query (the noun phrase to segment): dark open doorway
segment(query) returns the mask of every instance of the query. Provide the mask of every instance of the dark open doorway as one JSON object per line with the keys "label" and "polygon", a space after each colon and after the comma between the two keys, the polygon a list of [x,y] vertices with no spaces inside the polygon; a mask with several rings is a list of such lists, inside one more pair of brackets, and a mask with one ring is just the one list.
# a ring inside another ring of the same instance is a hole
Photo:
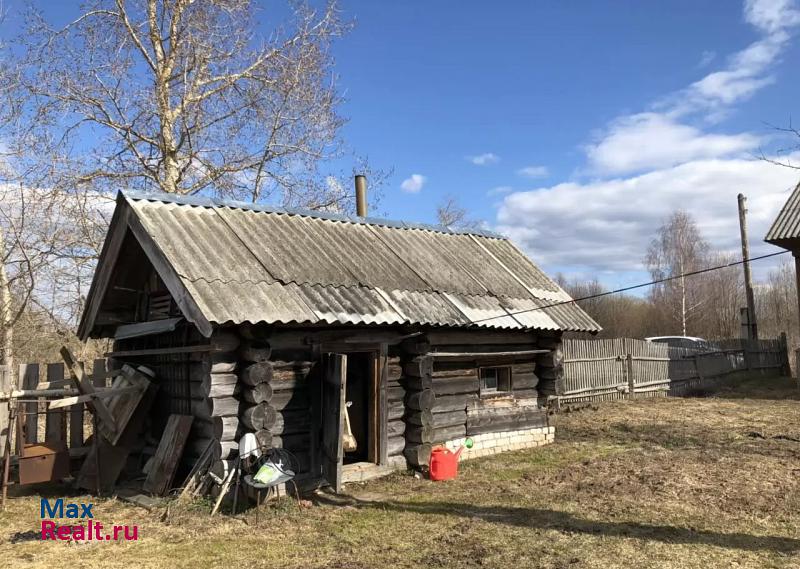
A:
{"label": "dark open doorway", "polygon": [[347,367],[345,397],[346,405],[346,412],[349,418],[350,430],[355,440],[356,448],[351,451],[345,451],[343,460],[344,464],[372,461],[373,457],[372,449],[374,433],[372,432],[374,368],[374,357],[372,353],[366,352],[352,352],[347,354],[348,363]]}
{"label": "dark open doorway", "polygon": [[340,492],[343,483],[351,481],[362,481],[381,472],[382,434],[381,424],[385,424],[385,420],[380,418],[385,411],[385,390],[381,389],[381,378],[383,374],[381,363],[381,348],[371,350],[325,352],[323,360],[325,370],[321,387],[320,423],[321,429],[320,457],[323,476],[336,492]]}

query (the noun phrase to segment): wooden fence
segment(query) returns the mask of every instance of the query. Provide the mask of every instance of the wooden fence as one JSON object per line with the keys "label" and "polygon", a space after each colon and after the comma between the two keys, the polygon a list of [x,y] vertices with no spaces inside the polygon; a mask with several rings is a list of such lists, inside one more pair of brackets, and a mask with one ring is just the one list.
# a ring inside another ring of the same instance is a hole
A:
{"label": "wooden fence", "polygon": [[695,390],[713,387],[737,372],[761,370],[771,370],[775,373],[787,373],[789,360],[785,337],[778,339],[751,341],[737,339],[712,342],[711,351],[669,347],[665,344],[633,339],[579,340],[569,339],[564,341],[564,392],[559,398],[562,403],[673,395],[680,396]]}
{"label": "wooden fence", "polygon": [[[25,406],[24,437],[21,442],[28,444],[43,442],[52,443],[66,443],[71,456],[79,456],[85,453],[86,433],[91,431],[85,421],[89,415],[85,413],[85,404],[51,410],[47,410],[46,399],[41,398],[36,401],[26,400]],[[60,387],[69,381],[69,375],[65,373],[64,363],[29,363],[16,366],[13,370],[6,366],[0,366],[0,392],[7,392],[13,389],[43,389]],[[91,376],[94,387],[107,387],[106,359],[96,359],[91,366]],[[4,448],[8,427],[8,401],[0,401],[0,449]],[[19,439],[15,433],[12,442],[13,449]],[[88,373],[90,366],[81,362]]]}

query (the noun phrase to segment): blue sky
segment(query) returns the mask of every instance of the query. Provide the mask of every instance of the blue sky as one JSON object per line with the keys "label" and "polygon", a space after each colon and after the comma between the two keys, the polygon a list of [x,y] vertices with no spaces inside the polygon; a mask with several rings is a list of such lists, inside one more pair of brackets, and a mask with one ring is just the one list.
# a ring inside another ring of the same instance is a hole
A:
{"label": "blue sky", "polygon": [[356,28],[336,46],[337,73],[348,100],[343,111],[350,120],[344,135],[355,152],[367,154],[374,166],[394,169],[378,211],[391,217],[433,222],[435,206],[447,194],[455,195],[474,217],[510,236],[550,270],[597,277],[612,286],[642,279],[641,261],[646,245],[662,219],[678,206],[694,212],[707,239],[720,250],[737,251],[736,194],[741,191],[749,195],[753,241],[757,254],[771,249],[758,243],[800,173],[754,159],[792,142],[778,136],[766,123],[786,126],[800,99],[798,6],[784,0],[635,2],[502,2],[372,2],[343,0],[344,15],[356,19]]}
{"label": "blue sky", "polygon": [[[611,1],[605,2],[512,1],[492,4],[470,0],[388,2],[342,0],[343,18],[355,20],[355,28],[334,46],[339,85],[347,99],[341,112],[350,119],[343,134],[353,153],[368,156],[373,167],[394,170],[383,190],[383,200],[370,214],[426,222],[435,222],[435,206],[448,195],[456,196],[472,217],[509,236],[547,270],[580,277],[597,277],[610,287],[646,280],[641,261],[647,245],[664,218],[678,207],[691,211],[714,248],[733,253],[739,251],[736,194],[748,194],[754,255],[775,250],[760,241],[800,173],[769,164],[756,157],[800,141],[778,136],[768,124],[787,126],[792,115],[799,113],[800,0],[672,0],[668,2]],[[286,15],[285,0],[264,0],[258,17],[267,32]],[[52,23],[64,22],[78,10],[73,4],[43,4]],[[353,165],[344,159],[331,167],[347,172]],[[762,277],[773,262],[758,264],[755,275]]]}

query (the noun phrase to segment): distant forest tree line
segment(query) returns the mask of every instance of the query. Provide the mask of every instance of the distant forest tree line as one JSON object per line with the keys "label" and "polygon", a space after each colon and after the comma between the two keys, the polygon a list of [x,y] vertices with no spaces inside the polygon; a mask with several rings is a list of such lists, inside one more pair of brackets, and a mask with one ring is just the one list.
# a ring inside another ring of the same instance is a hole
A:
{"label": "distant forest tree line", "polygon": [[[604,329],[597,337],[606,338],[624,337],[639,338],[668,335],[685,335],[713,339],[740,337],[741,331],[740,309],[746,306],[742,266],[738,265],[684,278],[678,276],[709,267],[719,266],[739,260],[736,255],[715,251],[703,237],[691,215],[684,211],[676,211],[664,222],[651,242],[642,262],[654,281],[672,277],[680,277],[653,286],[643,295],[620,293],[584,300],[579,303]],[[786,331],[791,345],[800,346],[798,331],[798,309],[794,268],[790,262],[785,262],[767,273],[766,279],[754,284],[759,336],[773,338]],[[589,280],[569,279],[560,273],[555,280],[574,298],[592,297],[610,291],[596,279]]]}

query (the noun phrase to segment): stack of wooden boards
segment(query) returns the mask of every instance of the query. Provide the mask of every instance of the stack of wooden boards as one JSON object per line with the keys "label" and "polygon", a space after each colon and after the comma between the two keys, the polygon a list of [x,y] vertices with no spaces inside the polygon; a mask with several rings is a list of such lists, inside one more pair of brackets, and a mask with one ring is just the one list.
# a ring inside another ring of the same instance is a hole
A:
{"label": "stack of wooden boards", "polygon": [[108,397],[97,392],[80,366],[67,348],[63,346],[61,354],[71,378],[80,395],[51,402],[50,408],[86,404],[93,416],[95,428],[90,449],[76,478],[76,485],[81,488],[102,492],[113,488],[134,448],[138,448],[148,412],[155,394],[152,374],[145,368],[135,368],[125,365],[114,373]]}
{"label": "stack of wooden boards", "polygon": [[[76,478],[76,485],[81,488],[101,492],[113,489],[131,454],[141,447],[142,436],[156,392],[153,373],[147,368],[124,365],[113,373],[111,389],[99,391],[94,388],[68,349],[63,346],[61,353],[74,385],[81,394],[50,402],[49,409],[86,404],[93,415],[95,428],[90,449]],[[193,416],[171,415],[168,419],[155,454],[147,463],[144,469],[147,474],[143,487],[145,491],[161,496],[169,490],[177,470],[193,421]]]}

